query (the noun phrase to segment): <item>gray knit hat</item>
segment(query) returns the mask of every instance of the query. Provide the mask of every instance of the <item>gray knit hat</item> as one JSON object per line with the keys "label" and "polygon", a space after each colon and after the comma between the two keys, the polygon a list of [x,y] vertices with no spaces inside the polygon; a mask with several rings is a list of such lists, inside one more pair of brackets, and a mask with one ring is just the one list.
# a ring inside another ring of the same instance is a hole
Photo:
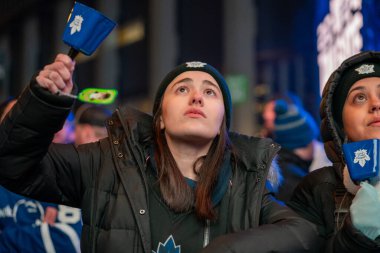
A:
{"label": "gray knit hat", "polygon": [[213,67],[209,64],[197,61],[187,62],[177,66],[172,71],[167,74],[161,83],[157,91],[154,102],[153,109],[153,116],[157,112],[162,98],[165,91],[168,85],[179,75],[184,72],[189,71],[200,71],[205,72],[211,75],[215,79],[218,84],[223,96],[225,110],[226,122],[227,129],[229,129],[231,120],[232,106],[231,97],[229,89],[227,84],[223,76]]}

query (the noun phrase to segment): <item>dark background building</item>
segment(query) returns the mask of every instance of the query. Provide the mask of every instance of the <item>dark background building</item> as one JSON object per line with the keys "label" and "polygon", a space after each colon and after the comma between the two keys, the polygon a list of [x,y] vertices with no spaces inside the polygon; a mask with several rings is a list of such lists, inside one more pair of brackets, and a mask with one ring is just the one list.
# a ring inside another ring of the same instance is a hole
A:
{"label": "dark background building", "polygon": [[[316,30],[321,14],[321,10],[328,10],[329,1],[306,0],[302,1],[290,0],[156,0],[82,0],[81,2],[98,10],[119,24],[92,57],[81,56],[77,58],[77,67],[74,80],[80,89],[91,87],[115,88],[119,90],[118,104],[129,103],[145,111],[150,111],[153,96],[163,76],[174,66],[184,61],[195,60],[205,61],[215,66],[227,77],[234,94],[241,94],[235,100],[232,129],[243,133],[256,134],[260,124],[259,115],[262,103],[273,94],[291,91],[299,95],[307,108],[318,119],[318,111],[320,96],[317,57],[317,36]],[[63,43],[61,38],[68,15],[74,3],[72,0],[1,0],[0,5],[0,99],[18,95],[27,84],[33,74],[46,64],[51,62],[58,52],[68,52],[69,48]]]}

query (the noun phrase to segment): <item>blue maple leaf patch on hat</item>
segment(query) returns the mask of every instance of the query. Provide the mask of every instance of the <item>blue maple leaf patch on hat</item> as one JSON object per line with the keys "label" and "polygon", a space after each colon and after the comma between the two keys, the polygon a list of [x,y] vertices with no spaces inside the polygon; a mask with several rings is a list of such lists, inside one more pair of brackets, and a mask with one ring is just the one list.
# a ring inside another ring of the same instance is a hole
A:
{"label": "blue maple leaf patch on hat", "polygon": [[158,246],[156,251],[153,251],[152,249],[152,253],[181,253],[181,247],[179,244],[178,247],[175,243],[174,239],[172,235],[170,235],[167,240],[166,240],[164,244],[163,244],[160,242]]}

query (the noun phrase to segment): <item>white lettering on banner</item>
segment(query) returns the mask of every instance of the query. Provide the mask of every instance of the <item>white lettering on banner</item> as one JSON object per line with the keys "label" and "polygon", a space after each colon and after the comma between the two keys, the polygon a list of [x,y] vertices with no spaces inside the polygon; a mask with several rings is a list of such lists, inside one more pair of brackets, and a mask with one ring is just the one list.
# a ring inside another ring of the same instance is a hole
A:
{"label": "white lettering on banner", "polygon": [[362,4],[362,0],[330,0],[330,11],[319,25],[317,29],[317,38],[318,58],[320,86],[321,93],[328,78],[335,69],[347,58],[357,53],[359,53],[363,46],[363,39],[360,33],[360,30],[363,25],[363,17],[361,12]]}
{"label": "white lettering on banner", "polygon": [[5,206],[4,208],[0,209],[0,218],[9,218],[13,217],[12,212],[12,210],[9,205]]}
{"label": "white lettering on banner", "polygon": [[[17,224],[19,218],[17,214],[18,214],[20,208],[23,208],[25,211],[24,215],[29,213],[30,214],[36,214],[35,218],[38,219],[34,222],[39,225],[42,221],[44,215],[44,211],[42,206],[36,201],[27,201],[24,199],[22,199],[17,202],[13,208],[8,205],[0,209],[0,218],[13,218]],[[66,206],[62,205],[58,205],[58,211],[57,222],[60,223],[71,224],[75,224],[81,220],[81,213],[80,209]]]}
{"label": "white lettering on banner", "polygon": [[26,224],[30,224],[31,220],[35,219],[34,220],[34,222],[32,226],[39,226],[41,223],[43,219],[44,215],[44,210],[41,204],[37,201],[23,199],[19,199],[16,203],[13,208],[13,211],[12,215],[15,223]]}
{"label": "white lettering on banner", "polygon": [[80,209],[75,208],[62,205],[58,205],[58,217],[57,217],[59,222],[64,223],[70,224],[74,224],[80,221],[81,217],[81,214]]}

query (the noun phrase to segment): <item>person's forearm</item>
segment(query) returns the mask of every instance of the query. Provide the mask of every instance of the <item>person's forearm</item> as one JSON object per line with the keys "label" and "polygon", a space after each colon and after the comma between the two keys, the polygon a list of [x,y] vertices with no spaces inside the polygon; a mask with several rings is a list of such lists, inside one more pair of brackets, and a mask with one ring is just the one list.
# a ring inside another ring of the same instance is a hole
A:
{"label": "person's forearm", "polygon": [[61,129],[73,103],[73,100],[68,98],[58,98],[56,104],[49,103],[49,99],[45,99],[45,96],[51,100],[54,99],[54,95],[47,93],[40,87],[35,84],[35,80],[33,80],[30,86],[25,89],[12,109],[8,114],[0,125],[0,183],[6,185],[18,184],[20,179],[26,176],[28,172],[39,163],[45,155],[52,140],[55,132]]}

